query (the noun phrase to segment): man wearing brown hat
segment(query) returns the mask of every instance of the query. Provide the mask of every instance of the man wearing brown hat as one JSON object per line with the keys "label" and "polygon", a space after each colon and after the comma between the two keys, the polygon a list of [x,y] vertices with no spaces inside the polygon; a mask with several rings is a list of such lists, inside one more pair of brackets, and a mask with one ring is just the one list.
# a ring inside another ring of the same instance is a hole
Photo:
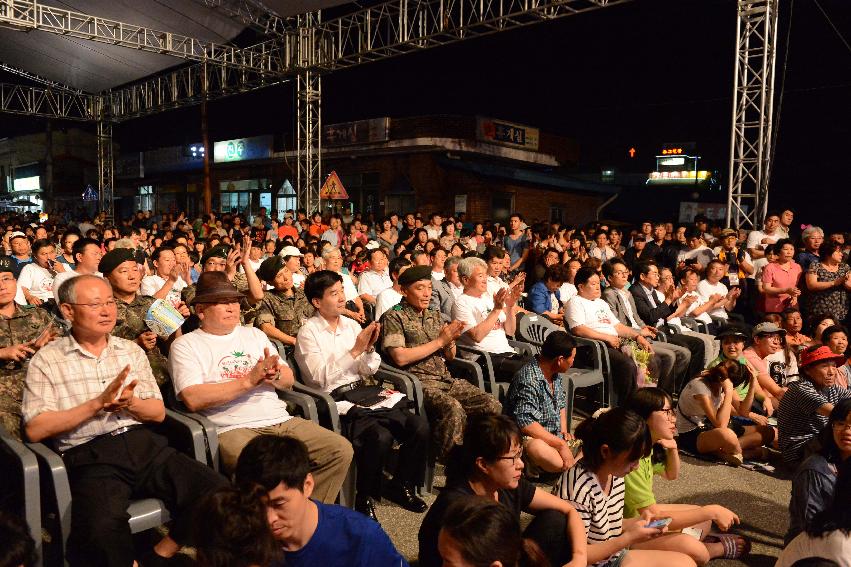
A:
{"label": "man wearing brown hat", "polygon": [[[157,335],[149,329],[145,321],[147,312],[157,299],[139,294],[141,280],[134,251],[126,248],[118,248],[106,253],[97,268],[111,284],[117,307],[117,320],[112,335],[136,342],[145,352],[158,385],[162,386],[169,380],[167,360],[161,350]],[[176,307],[185,318],[189,316],[189,309],[182,302]],[[179,336],[181,332],[179,328],[168,340],[172,340]]]}
{"label": "man wearing brown hat", "polygon": [[313,315],[315,309],[307,300],[303,291],[294,285],[294,278],[284,258],[278,255],[273,255],[262,262],[256,274],[259,279],[272,286],[271,290],[266,291],[257,311],[254,325],[265,333],[269,338],[279,340],[290,349],[295,345],[297,333],[305,321]]}
{"label": "man wearing brown hat", "polygon": [[14,300],[17,288],[14,259],[7,257],[0,257],[0,337],[0,427],[4,428],[16,439],[21,439],[21,406],[25,379],[30,357],[40,348],[58,335],[48,311],[30,306],[20,306]]}
{"label": "man wearing brown hat", "polygon": [[201,273],[193,303],[200,321],[200,328],[175,340],[169,352],[169,367],[176,394],[190,410],[203,414],[217,426],[220,450],[224,471],[233,471],[240,452],[251,439],[263,434],[295,437],[307,445],[316,482],[315,497],[326,503],[334,503],[353,457],[352,445],[342,437],[310,421],[288,415],[285,403],[277,395],[275,390],[292,388],[294,377],[286,362],[279,359],[275,348],[263,332],[256,328],[240,325],[240,303],[244,296],[233,285],[222,271]]}
{"label": "man wearing brown hat", "polygon": [[480,390],[465,380],[453,378],[446,365],[446,361],[454,359],[456,352],[455,340],[463,333],[464,323],[459,320],[444,324],[439,312],[429,307],[432,291],[431,269],[427,266],[414,266],[400,274],[398,281],[402,290],[403,300],[382,315],[380,347],[393,364],[415,375],[422,383],[426,411],[431,422],[432,440],[438,459],[444,460],[451,449],[462,441],[467,415],[488,414],[501,414],[501,404],[492,396]]}
{"label": "man wearing brown hat", "polygon": [[816,449],[811,444],[827,424],[829,415],[838,402],[851,397],[851,390],[836,385],[837,365],[844,364],[845,357],[832,352],[829,347],[816,345],[802,351],[800,363],[801,379],[790,384],[780,403],[777,413],[779,433],[779,445],[784,461],[788,463],[797,463]]}

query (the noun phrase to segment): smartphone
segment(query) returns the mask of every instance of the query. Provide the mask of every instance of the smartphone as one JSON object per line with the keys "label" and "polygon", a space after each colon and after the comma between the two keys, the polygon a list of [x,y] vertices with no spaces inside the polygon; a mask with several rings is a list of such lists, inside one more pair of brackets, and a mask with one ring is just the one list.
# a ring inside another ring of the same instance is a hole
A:
{"label": "smartphone", "polygon": [[672,518],[668,517],[669,518],[664,518],[652,521],[645,526],[647,528],[659,529],[668,525],[672,522]]}

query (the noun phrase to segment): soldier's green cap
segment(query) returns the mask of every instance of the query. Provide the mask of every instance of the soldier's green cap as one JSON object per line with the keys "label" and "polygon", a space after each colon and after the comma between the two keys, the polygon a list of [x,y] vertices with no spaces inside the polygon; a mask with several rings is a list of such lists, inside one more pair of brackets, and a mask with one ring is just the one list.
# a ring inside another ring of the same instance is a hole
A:
{"label": "soldier's green cap", "polygon": [[98,266],[98,269],[104,276],[108,275],[121,264],[127,261],[131,261],[136,262],[135,254],[134,250],[126,248],[117,248],[103,255]]}
{"label": "soldier's green cap", "polygon": [[260,266],[255,272],[258,278],[264,281],[271,282],[282,268],[287,265],[282,256],[274,255],[263,261]]}
{"label": "soldier's green cap", "polygon": [[203,255],[201,259],[201,266],[203,267],[210,258],[215,257],[225,259],[227,259],[230,247],[226,245],[218,245],[206,251]]}
{"label": "soldier's green cap", "polygon": [[424,280],[430,280],[432,276],[432,272],[430,266],[415,266],[407,269],[399,276],[398,281],[399,285],[404,286],[410,285],[417,281]]}
{"label": "soldier's green cap", "polygon": [[0,273],[5,272],[12,273],[14,276],[15,261],[11,257],[7,256],[2,256],[0,259]]}

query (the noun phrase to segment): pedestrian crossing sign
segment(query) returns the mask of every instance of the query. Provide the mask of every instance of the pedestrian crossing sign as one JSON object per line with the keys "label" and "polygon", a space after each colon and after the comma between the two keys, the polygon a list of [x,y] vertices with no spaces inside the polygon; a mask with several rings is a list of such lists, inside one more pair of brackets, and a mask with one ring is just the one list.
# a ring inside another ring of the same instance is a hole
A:
{"label": "pedestrian crossing sign", "polygon": [[320,193],[320,199],[332,199],[341,200],[348,199],[348,195],[336,171],[332,171],[321,188]]}

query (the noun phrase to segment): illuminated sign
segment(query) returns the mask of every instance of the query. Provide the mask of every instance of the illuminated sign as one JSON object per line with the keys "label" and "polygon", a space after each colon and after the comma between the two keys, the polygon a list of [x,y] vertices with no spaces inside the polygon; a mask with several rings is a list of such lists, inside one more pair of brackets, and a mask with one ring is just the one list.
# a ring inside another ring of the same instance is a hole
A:
{"label": "illuminated sign", "polygon": [[628,151],[630,158],[634,158],[636,154],[637,153],[635,148],[633,147],[631,147]]}
{"label": "illuminated sign", "polygon": [[478,117],[477,120],[477,139],[487,142],[536,151],[539,145],[539,129],[499,120]]}
{"label": "illuminated sign", "polygon": [[661,153],[663,155],[678,155],[683,154],[683,149],[681,148],[669,148],[667,149],[663,149]]}
{"label": "illuminated sign", "polygon": [[670,166],[679,165],[685,165],[685,157],[675,157],[673,158],[667,158],[659,160],[658,163],[660,165]]}
{"label": "illuminated sign", "polygon": [[205,149],[204,145],[199,143],[200,144],[194,144],[188,147],[187,155],[193,158],[199,158],[203,159],[205,155]]}
{"label": "illuminated sign", "polygon": [[389,140],[389,133],[390,117],[372,119],[329,125],[324,128],[324,143],[329,146],[339,146],[368,143],[383,142]]}
{"label": "illuminated sign", "polygon": [[215,142],[213,150],[214,158],[214,163],[230,162],[260,159],[271,157],[272,143],[272,136],[259,136],[250,138],[238,139]]}
{"label": "illuminated sign", "polygon": [[710,172],[703,170],[698,171],[692,170],[684,171],[654,171],[649,174],[647,184],[671,184],[694,183],[699,183],[710,179]]}
{"label": "illuminated sign", "polygon": [[14,180],[14,191],[40,191],[40,176],[33,176],[31,177],[20,178]]}

